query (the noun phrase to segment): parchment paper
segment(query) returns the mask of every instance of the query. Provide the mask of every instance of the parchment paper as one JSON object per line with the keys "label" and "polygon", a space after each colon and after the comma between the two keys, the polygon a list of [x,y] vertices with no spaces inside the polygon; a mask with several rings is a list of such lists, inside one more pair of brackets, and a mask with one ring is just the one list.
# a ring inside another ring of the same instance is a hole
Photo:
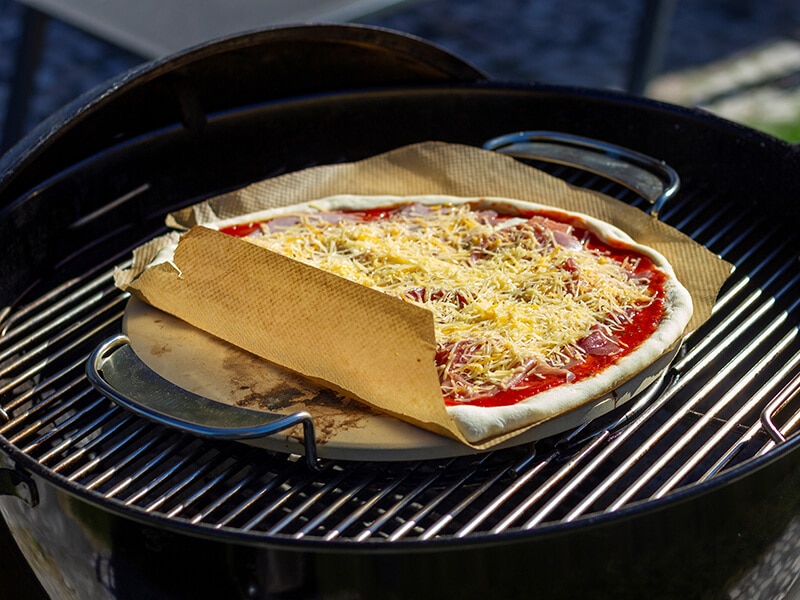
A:
{"label": "parchment paper", "polygon": [[[266,180],[171,214],[166,221],[169,226],[190,232],[183,234],[173,260],[148,268],[157,254],[176,234],[161,237],[136,250],[131,269],[116,272],[116,283],[149,303],[239,347],[326,384],[382,410],[430,430],[467,443],[445,410],[434,362],[436,345],[431,312],[266,250],[242,240],[198,226],[230,217],[340,194],[494,196],[525,200],[594,216],[625,231],[638,242],[653,247],[667,258],[694,301],[694,314],[687,330],[694,330],[708,318],[720,288],[732,269],[730,265],[675,229],[630,206],[599,193],[575,187],[506,156],[466,146],[429,142],[405,147],[358,162],[314,168]],[[518,431],[470,446],[484,448],[503,441]]]}

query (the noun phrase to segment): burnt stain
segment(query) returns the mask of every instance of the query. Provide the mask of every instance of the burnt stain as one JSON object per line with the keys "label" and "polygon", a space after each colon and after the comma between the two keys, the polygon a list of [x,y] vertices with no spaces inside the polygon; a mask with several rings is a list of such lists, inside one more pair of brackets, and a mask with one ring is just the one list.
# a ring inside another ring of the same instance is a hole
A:
{"label": "burnt stain", "polygon": [[159,345],[153,345],[150,350],[151,355],[156,356],[161,356],[168,353],[172,352],[172,347],[168,344],[164,343]]}
{"label": "burnt stain", "polygon": [[341,396],[332,390],[323,388],[309,401],[318,406],[332,406],[341,407],[345,402]]}
{"label": "burnt stain", "polygon": [[[338,412],[336,413],[319,413],[313,414],[316,441],[317,445],[324,445],[328,443],[343,431],[364,428],[368,424],[364,414],[359,412],[350,413]],[[303,439],[303,431],[299,428],[295,428],[288,437],[302,443]]]}
{"label": "burnt stain", "polygon": [[[238,391],[231,399],[234,404],[240,407],[284,414],[300,411],[307,411],[312,415],[317,445],[325,445],[344,431],[368,427],[370,419],[378,412],[367,405],[321,383],[306,378],[299,374],[270,363],[268,372],[264,372],[264,360],[237,350],[223,357],[222,364],[234,389]],[[287,438],[303,442],[303,429],[299,425],[286,434]]]}
{"label": "burnt stain", "polygon": [[[278,411],[284,409],[290,408],[296,404],[305,395],[303,391],[296,388],[289,387],[272,389],[266,392],[262,392],[252,391],[241,399],[235,403],[239,406],[249,408],[255,408],[268,411]],[[242,390],[248,389],[248,386],[241,386]]]}

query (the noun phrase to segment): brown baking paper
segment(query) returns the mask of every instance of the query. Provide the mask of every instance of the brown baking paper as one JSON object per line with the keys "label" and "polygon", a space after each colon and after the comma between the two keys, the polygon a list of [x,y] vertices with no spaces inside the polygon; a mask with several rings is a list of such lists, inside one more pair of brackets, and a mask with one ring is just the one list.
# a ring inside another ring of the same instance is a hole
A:
{"label": "brown baking paper", "polygon": [[[178,238],[175,232],[136,249],[131,269],[116,272],[116,283],[150,304],[239,347],[330,386],[386,412],[440,434],[468,443],[446,412],[435,366],[436,342],[431,312],[216,231],[196,226],[265,209],[299,203],[339,194],[408,196],[438,194],[468,197],[491,196],[525,200],[590,215],[621,228],[638,242],[662,252],[692,296],[695,310],[687,331],[694,330],[708,318],[720,288],[731,271],[731,266],[690,238],[633,207],[596,192],[575,187],[509,157],[466,146],[429,142],[405,147],[355,163],[318,167],[266,180],[171,214],[166,224],[178,229],[192,229],[181,236],[173,260],[148,267],[165,245]],[[526,428],[471,446],[482,450],[521,432]]]}

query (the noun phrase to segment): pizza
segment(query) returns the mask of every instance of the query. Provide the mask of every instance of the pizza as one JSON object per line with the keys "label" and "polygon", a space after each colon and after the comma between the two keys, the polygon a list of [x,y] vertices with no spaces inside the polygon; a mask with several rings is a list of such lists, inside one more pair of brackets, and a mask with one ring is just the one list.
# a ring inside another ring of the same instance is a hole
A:
{"label": "pizza", "polygon": [[470,443],[498,436],[564,413],[612,391],[656,361],[679,342],[692,315],[692,299],[663,255],[638,243],[616,227],[588,216],[512,199],[436,197],[338,196],[301,205],[284,207],[204,225],[428,310],[433,314],[436,342],[435,363],[446,409]]}

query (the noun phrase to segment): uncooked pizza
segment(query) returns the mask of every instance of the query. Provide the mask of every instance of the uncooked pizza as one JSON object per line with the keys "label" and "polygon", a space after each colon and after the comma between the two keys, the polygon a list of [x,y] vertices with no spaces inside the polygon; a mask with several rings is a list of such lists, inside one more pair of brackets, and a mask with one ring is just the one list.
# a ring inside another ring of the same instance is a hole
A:
{"label": "uncooked pizza", "polygon": [[485,439],[570,410],[609,391],[640,372],[678,343],[692,314],[691,298],[662,254],[637,243],[619,229],[587,216],[506,199],[466,199],[437,196],[411,198],[342,196],[300,206],[286,207],[219,223],[212,227],[267,249],[427,309],[433,314],[436,340],[436,367],[445,404],[468,440]]}

